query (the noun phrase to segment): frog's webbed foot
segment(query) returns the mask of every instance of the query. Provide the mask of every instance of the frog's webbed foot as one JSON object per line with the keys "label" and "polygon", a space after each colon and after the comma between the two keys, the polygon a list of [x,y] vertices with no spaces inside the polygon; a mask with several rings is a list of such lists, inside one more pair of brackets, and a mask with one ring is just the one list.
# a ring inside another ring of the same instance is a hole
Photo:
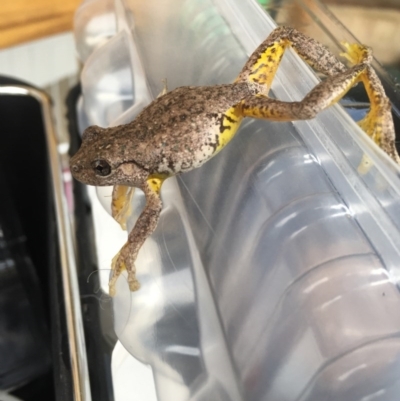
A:
{"label": "frog's webbed foot", "polygon": [[339,55],[348,60],[352,66],[361,63],[371,63],[372,59],[372,51],[369,47],[359,44],[349,44],[348,42],[342,41],[341,44],[347,50]]}
{"label": "frog's webbed foot", "polygon": [[131,291],[135,291],[140,288],[140,284],[136,278],[136,272],[135,263],[138,253],[146,239],[153,233],[157,225],[162,206],[160,194],[161,186],[166,177],[154,177],[150,176],[147,180],[140,188],[144,191],[146,198],[146,203],[145,207],[140,215],[128,237],[128,241],[121,249],[117,255],[113,258],[112,265],[112,274],[109,283],[109,291],[111,296],[115,296],[115,285],[118,278],[124,269],[127,269],[129,287]]}

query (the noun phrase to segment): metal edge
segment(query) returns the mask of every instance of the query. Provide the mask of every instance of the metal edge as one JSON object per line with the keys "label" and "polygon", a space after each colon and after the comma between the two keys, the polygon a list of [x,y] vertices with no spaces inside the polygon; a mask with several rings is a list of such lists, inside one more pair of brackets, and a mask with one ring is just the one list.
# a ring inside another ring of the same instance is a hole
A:
{"label": "metal edge", "polygon": [[65,308],[70,355],[74,400],[79,401],[91,401],[91,395],[85,342],[82,318],[79,290],[77,276],[75,252],[66,198],[63,188],[61,161],[58,153],[56,135],[53,122],[50,97],[43,91],[23,85],[5,85],[0,87],[0,95],[32,96],[40,103],[45,130],[46,138],[55,202],[57,227],[59,243],[64,295]]}

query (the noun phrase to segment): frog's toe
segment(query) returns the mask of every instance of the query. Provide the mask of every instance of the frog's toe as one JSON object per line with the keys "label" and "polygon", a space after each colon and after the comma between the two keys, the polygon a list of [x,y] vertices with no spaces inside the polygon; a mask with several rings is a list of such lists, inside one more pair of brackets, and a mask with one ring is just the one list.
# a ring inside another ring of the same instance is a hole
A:
{"label": "frog's toe", "polygon": [[134,292],[140,289],[140,284],[139,282],[136,278],[135,272],[131,271],[128,274],[128,280],[130,291]]}
{"label": "frog's toe", "polygon": [[109,284],[109,296],[114,297],[116,293],[115,283],[110,281]]}
{"label": "frog's toe", "polygon": [[120,256],[122,256],[122,247],[121,251],[116,254],[113,258],[111,264],[111,268],[112,272],[111,275],[109,282],[109,295],[113,297],[114,296],[116,292],[116,287],[115,289],[116,282],[120,275],[123,270],[125,270],[125,265],[124,258]]}
{"label": "frog's toe", "polygon": [[373,165],[373,163],[369,156],[365,154],[364,154],[360,163],[357,168],[358,173],[361,175],[365,175],[369,172]]}
{"label": "frog's toe", "polygon": [[128,276],[128,281],[129,287],[131,291],[136,291],[140,288],[140,284],[136,277],[136,270],[131,250],[128,242],[113,259],[112,262],[112,275],[109,282],[110,296],[112,291],[115,295],[115,284],[118,278],[123,270],[127,270]]}
{"label": "frog's toe", "polygon": [[372,52],[370,48],[366,46],[359,44],[349,44],[348,42],[342,41],[341,43],[343,47],[344,47],[346,51],[340,54],[340,55],[348,60],[353,65],[361,63],[370,63],[372,60]]}
{"label": "frog's toe", "polygon": [[113,276],[117,276],[117,278],[124,269],[125,271],[125,267],[124,258],[120,256],[122,256],[122,251],[121,249],[113,258],[111,264],[111,268],[113,272]]}
{"label": "frog's toe", "polygon": [[128,275],[128,281],[129,287],[132,292],[136,291],[140,288],[140,284],[136,277],[136,268],[134,263],[134,259],[131,252],[129,252],[124,260],[124,265],[126,268]]}
{"label": "frog's toe", "polygon": [[109,295],[112,297],[114,297],[116,293],[116,283],[120,273],[117,273],[117,271],[113,269],[109,281]]}

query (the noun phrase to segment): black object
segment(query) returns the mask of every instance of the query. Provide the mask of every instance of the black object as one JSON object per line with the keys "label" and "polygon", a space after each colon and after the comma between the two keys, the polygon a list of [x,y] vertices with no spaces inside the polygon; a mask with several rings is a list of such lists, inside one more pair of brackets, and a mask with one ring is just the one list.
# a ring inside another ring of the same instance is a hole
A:
{"label": "black object", "polygon": [[0,389],[9,389],[43,375],[50,369],[50,350],[48,346],[49,334],[47,328],[39,283],[35,269],[27,251],[26,238],[22,231],[19,219],[8,191],[4,177],[0,168],[0,224],[0,361]]}
{"label": "black object", "polygon": [[[44,123],[42,115],[42,105],[34,96],[1,94],[0,102],[0,291],[0,390],[15,387],[13,394],[24,400],[49,400],[72,401],[74,396],[66,321],[62,278],[58,245],[57,226]],[[100,292],[98,275],[92,273],[97,270],[91,212],[85,187],[76,183],[74,193],[78,256],[77,271],[80,290],[92,399],[109,401],[114,399],[111,375],[111,355],[116,339],[112,326],[111,302]],[[69,124],[72,141],[72,152],[76,151],[80,140],[75,109],[80,90],[78,86],[70,92],[67,100]],[[29,84],[0,76],[0,85],[20,85],[30,88]]]}
{"label": "black object", "polygon": [[[64,307],[58,302],[55,293],[62,294],[61,280],[58,286],[50,285],[49,276],[60,274],[59,258],[54,256],[58,253],[56,229],[52,191],[48,162],[46,140],[41,104],[32,95],[21,96],[2,94],[0,98],[0,171],[1,175],[0,208],[0,219],[2,234],[1,253],[0,258],[6,261],[6,268],[0,269],[1,302],[0,307],[0,343],[5,346],[0,351],[0,389],[15,388],[14,394],[26,400],[55,400],[54,382],[52,378],[51,361],[55,367],[62,361],[64,368],[60,382],[67,383],[70,373],[63,360],[64,354],[69,361],[68,349],[60,354],[56,339],[65,337],[58,328],[64,326],[65,334],[65,318],[57,315]],[[0,76],[0,85],[22,85],[30,87],[27,83]],[[72,400],[72,391],[68,396],[58,400]],[[71,388],[70,379],[66,388]],[[57,395],[61,389],[57,384]],[[49,297],[49,288],[53,289]]]}

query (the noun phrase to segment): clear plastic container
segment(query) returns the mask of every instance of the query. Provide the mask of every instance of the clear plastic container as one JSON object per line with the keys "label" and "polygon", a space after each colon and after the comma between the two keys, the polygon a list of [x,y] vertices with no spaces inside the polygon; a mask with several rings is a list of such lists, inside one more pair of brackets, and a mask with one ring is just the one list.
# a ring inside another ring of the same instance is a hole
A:
{"label": "clear plastic container", "polygon": [[116,19],[116,15],[114,11],[114,4],[113,0],[83,0],[78,10],[75,15],[74,22],[74,31],[77,55],[81,62],[85,63],[92,52],[104,44],[117,33]]}
{"label": "clear plastic container", "polygon": [[[142,289],[131,294],[124,279],[118,281],[114,303],[115,331],[126,350],[138,360],[151,366],[158,400],[236,400],[256,401],[393,400],[400,391],[400,295],[397,287],[400,262],[400,190],[399,169],[358,127],[340,106],[334,106],[311,121],[282,123],[248,120],[224,151],[199,169],[167,181],[162,190],[164,207],[158,227],[140,251],[136,266]],[[115,10],[119,32],[109,42],[93,52],[86,62],[82,76],[83,94],[82,119],[101,125],[115,125],[131,121],[141,108],[162,90],[162,79],[167,78],[169,89],[184,85],[210,85],[232,81],[256,47],[276,25],[254,0],[173,0],[163,1],[115,0]],[[319,80],[293,52],[286,54],[273,85],[273,95],[282,100],[300,100]],[[93,197],[100,269],[106,269],[126,236]],[[111,108],[101,97],[113,89],[114,70],[129,71],[119,85],[131,98],[130,108],[125,96],[115,97],[121,114],[113,120],[103,115]],[[130,230],[143,206],[143,194],[135,192],[132,218],[127,222]],[[125,373],[126,365],[113,360],[114,378]],[[102,203],[109,208],[110,188],[98,191]],[[125,55],[120,64],[113,62],[115,52]],[[108,273],[102,275],[103,289],[107,290]],[[123,390],[117,388],[118,400],[124,399]],[[87,72],[97,68],[97,79]],[[370,161],[367,169],[360,164],[364,159]],[[130,374],[132,382],[141,375]],[[137,380],[137,386],[149,382]],[[100,82],[110,83],[101,88]]]}

